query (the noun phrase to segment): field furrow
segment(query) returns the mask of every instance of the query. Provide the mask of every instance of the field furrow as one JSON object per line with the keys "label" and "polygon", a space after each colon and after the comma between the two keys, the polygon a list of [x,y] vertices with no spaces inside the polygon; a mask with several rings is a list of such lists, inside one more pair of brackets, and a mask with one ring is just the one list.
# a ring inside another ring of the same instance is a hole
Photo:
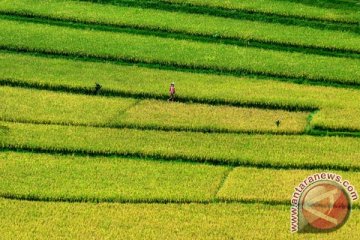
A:
{"label": "field furrow", "polygon": [[[318,49],[320,54],[322,50],[338,51],[341,52],[360,53],[360,38],[358,34],[348,32],[313,29],[308,27],[296,26],[290,26],[272,23],[266,23],[254,21],[239,20],[196,14],[191,14],[165,11],[150,9],[145,9],[97,4],[90,4],[82,2],[64,1],[56,0],[44,2],[40,2],[33,0],[25,1],[12,1],[6,2],[0,5],[0,13],[11,14],[23,16],[43,18],[46,23],[46,19],[86,23],[100,25],[109,25],[117,27],[129,27],[148,30],[162,31],[170,33],[179,33],[197,36],[203,36],[222,40],[229,39],[242,41],[239,44],[251,46],[255,43],[274,44],[280,46],[284,45],[284,51],[288,47],[294,47]],[[267,45],[263,47],[271,48],[271,46]],[[261,47],[261,45],[253,45]]]}
{"label": "field furrow", "polygon": [[[221,76],[213,74],[203,74],[155,69],[106,63],[79,61],[51,58],[37,57],[26,55],[6,53],[2,52],[0,56],[0,66],[4,69],[0,73],[0,83],[12,85],[89,94],[93,94],[95,82],[99,82],[104,86],[100,93],[106,95],[167,100],[168,83],[175,82],[178,90],[177,101],[193,102],[274,109],[309,111],[321,109],[313,118],[312,125],[317,128],[334,130],[359,131],[360,125],[357,112],[359,108],[360,96],[358,90],[302,85],[253,78],[226,76]],[[100,106],[104,100],[97,101],[96,105]],[[106,107],[100,111],[105,112]],[[92,122],[97,120],[92,118]]]}
{"label": "field furrow", "polygon": [[[251,13],[262,13],[277,16],[281,16],[305,19],[309,19],[332,22],[356,24],[360,23],[360,18],[358,12],[360,9],[356,1],[328,1],[324,0],[316,1],[307,0],[303,1],[290,1],[262,0],[258,1],[244,0],[240,1],[236,0],[230,0],[226,1],[218,0],[141,0],[140,3],[156,3],[161,4],[165,3],[178,4],[182,4],[186,6],[195,6],[204,8],[204,12],[209,10],[210,14],[212,9],[215,13],[217,9],[223,9],[232,11],[236,10],[245,11]],[[116,4],[122,2],[126,3],[137,2],[136,0],[82,0],[90,2],[113,3]]]}
{"label": "field furrow", "polygon": [[263,79],[228,76],[221,76],[214,74],[205,74],[155,69],[137,66],[122,65],[111,63],[95,62],[34,56],[1,52],[0,57],[1,69],[0,76],[2,84],[6,84],[75,92],[92,93],[96,82],[101,83],[103,87],[101,93],[114,94],[121,96],[132,96],[167,99],[168,95],[168,87],[170,82],[175,82],[178,90],[178,100],[235,105],[266,106],[270,108],[280,108],[294,110],[314,110],[322,103],[327,103],[333,99],[344,101],[343,98],[353,99],[359,96],[355,91],[321,87],[303,86],[269,80],[261,81]]}
{"label": "field furrow", "polygon": [[[359,239],[360,213],[359,193],[360,173],[360,4],[358,0],[53,0],[0,0],[0,239],[267,239]],[[328,185],[311,185],[318,181],[332,181],[334,185],[343,188],[345,196]],[[295,191],[301,201],[296,212]],[[338,228],[323,233],[330,223]],[[300,234],[290,234],[298,226]],[[337,226],[345,215],[347,222]]]}
{"label": "field furrow", "polygon": [[197,42],[136,35],[125,33],[115,33],[98,31],[80,30],[63,27],[5,20],[0,20],[2,26],[0,45],[4,48],[26,51],[35,51],[97,57],[105,59],[124,60],[132,62],[140,62],[201,69],[211,69],[229,72],[242,72],[273,76],[296,78],[304,78],[314,81],[332,83],[360,85],[360,60],[330,57],[298,53],[288,53],[270,50],[264,50],[218,44]]}
{"label": "field furrow", "polygon": [[[84,201],[89,202],[133,202],[166,203],[173,202],[177,203],[222,202],[246,202],[280,204],[290,205],[290,200],[295,188],[306,178],[316,173],[324,173],[335,179],[335,174],[342,177],[339,181],[340,185],[347,179],[352,186],[358,186],[360,182],[359,172],[352,172],[319,170],[269,169],[237,167],[231,171],[230,167],[188,163],[182,162],[170,162],[151,159],[145,160],[129,158],[109,157],[99,157],[41,154],[21,152],[3,151],[0,154],[0,197],[15,199],[40,200],[78,202]],[[354,190],[353,197],[359,197]],[[11,175],[5,174],[12,171]],[[225,177],[225,182],[220,184]],[[278,189],[272,192],[271,189]],[[355,201],[356,206],[360,205]]]}
{"label": "field furrow", "polygon": [[11,123],[2,122],[0,130],[0,143],[3,148],[33,150],[43,152],[84,153],[89,154],[139,156],[152,157],[164,159],[182,159],[190,161],[207,162],[218,164],[224,164],[254,166],[268,166],[278,168],[323,168],[347,170],[352,169],[360,169],[360,165],[357,160],[360,156],[360,142],[358,138],[336,137],[288,136],[245,134],[212,134],[184,132],[144,131],[129,129],[118,129],[82,127]]}
{"label": "field furrow", "polygon": [[[312,127],[316,129],[322,130],[339,131],[360,132],[360,107],[356,107],[350,108],[349,107],[343,108],[339,108],[333,107],[335,108],[325,108],[321,111],[315,115],[311,123]],[[332,118],[328,118],[328,116],[333,116]]]}
{"label": "field furrow", "polygon": [[289,112],[281,110],[269,110],[250,108],[241,108],[225,106],[214,106],[202,104],[189,104],[151,100],[141,100],[130,98],[108,98],[96,96],[87,96],[17,88],[5,87],[0,87],[0,99],[4,107],[0,109],[0,120],[7,121],[60,124],[69,125],[77,125],[111,127],[133,127],[153,129],[198,131],[209,132],[239,132],[286,133],[290,134],[303,133],[307,124],[307,117],[310,112]]}
{"label": "field furrow", "polygon": [[[0,152],[0,196],[12,197],[23,196],[27,198],[50,199],[58,201],[133,202],[172,202],[198,202],[212,200],[223,176],[227,170],[227,167],[198,164],[171,162],[118,158],[68,156],[26,153],[6,152]],[[12,171],[11,175],[7,174]]]}

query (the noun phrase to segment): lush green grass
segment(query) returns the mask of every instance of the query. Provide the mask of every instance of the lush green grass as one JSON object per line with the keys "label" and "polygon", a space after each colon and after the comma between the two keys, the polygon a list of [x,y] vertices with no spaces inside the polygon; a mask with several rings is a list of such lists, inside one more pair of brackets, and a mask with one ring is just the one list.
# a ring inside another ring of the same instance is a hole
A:
{"label": "lush green grass", "polygon": [[[110,3],[121,1],[118,5],[55,0],[44,1],[40,4],[33,0],[17,1],[0,0],[0,12],[25,16],[37,16],[42,19],[3,16],[0,21],[0,85],[0,98],[0,129],[0,217],[1,239],[21,238],[118,239],[215,239],[286,239],[290,238],[315,239],[321,235],[307,234],[289,235],[290,198],[294,187],[309,174],[322,171],[339,173],[357,188],[360,181],[360,140],[354,137],[318,137],[306,135],[283,135],[269,134],[277,132],[299,133],[310,128],[355,131],[360,131],[359,110],[360,60],[353,57],[332,57],[306,52],[305,47],[327,48],[345,51],[359,51],[359,38],[355,33],[334,31],[328,29],[347,29],[357,32],[359,20],[358,7],[352,3],[300,0],[221,1],[195,0],[151,0],[153,5],[130,0],[129,5],[145,8],[125,7],[125,0],[99,0]],[[338,231],[320,236],[329,239],[359,239],[359,209],[357,204],[347,224]],[[258,41],[256,48],[219,43],[220,38]],[[176,83],[179,103],[166,103],[170,81]],[[295,44],[307,53],[294,53],[279,44]],[[236,133],[207,133],[171,130],[185,130],[250,132],[252,134]],[[121,30],[103,25],[129,26],[148,30]],[[99,97],[92,94],[95,81],[103,85]],[[171,7],[165,3],[188,3],[188,5]],[[154,30],[180,33],[166,36]],[[239,17],[259,20],[252,22],[233,19]],[[282,124],[277,128],[274,121],[280,118]],[[92,24],[75,24],[71,20]],[[288,112],[284,110],[300,110],[304,112]],[[133,202],[121,205],[113,202]],[[248,77],[234,77],[242,73]],[[264,23],[273,18],[275,23]],[[238,203],[225,204],[226,200]]]}
{"label": "lush green grass", "polygon": [[340,100],[349,97],[349,101],[358,96],[357,92],[349,90],[342,90],[322,87],[302,86],[276,81],[260,81],[255,78],[238,77],[163,70],[134,66],[128,66],[109,63],[79,61],[67,59],[59,59],[7,53],[1,52],[0,57],[1,68],[0,75],[1,79],[12,79],[14,83],[47,86],[54,88],[65,87],[71,89],[80,89],[84,90],[93,89],[95,80],[103,85],[103,91],[113,91],[126,94],[134,94],[143,96],[161,97],[165,100],[168,96],[168,87],[171,82],[175,82],[177,89],[177,95],[181,98],[212,102],[221,101],[235,104],[244,103],[259,103],[274,106],[294,108],[298,107],[313,108],[319,106],[319,102],[326,104],[333,99]]}
{"label": "lush green grass", "polygon": [[[298,239],[318,239],[320,234],[291,234],[289,230],[289,206],[273,206],[258,204],[142,204],[106,204],[38,202],[18,201],[0,199],[0,224],[3,239],[13,239],[13,236],[23,239],[39,238],[44,239],[52,238],[79,239],[118,239],[119,237],[129,239],[222,239],[226,238],[243,239],[287,239],[291,238]],[[341,228],[335,232],[322,234],[321,237],[328,239],[356,239],[360,237],[358,229],[360,222],[359,210],[354,210],[348,222]]]}
{"label": "lush green grass", "polygon": [[[352,107],[338,108],[334,107],[332,108],[328,107],[330,108],[325,108],[318,112],[314,117],[311,123],[312,127],[319,129],[328,129],[336,131],[356,131],[360,132],[360,107]],[[329,119],[328,116],[333,116]]]}
{"label": "lush green grass", "polygon": [[67,201],[118,201],[122,202],[133,201],[165,202],[170,201],[182,202],[191,201],[205,201],[213,199],[224,175],[227,171],[227,167],[173,162],[165,162],[135,159],[92,157],[82,157],[40,154],[8,152],[0,152],[0,196],[7,196],[34,199],[47,199]]}
{"label": "lush green grass", "polygon": [[[252,12],[257,12],[269,14],[276,14],[282,16],[296,17],[321,20],[326,21],[333,21],[347,23],[356,23],[360,22],[360,17],[357,11],[359,11],[359,7],[356,5],[357,1],[343,1],[340,5],[339,2],[323,0],[317,1],[310,0],[306,1],[289,1],[267,0],[259,0],[255,1],[249,0],[229,0],[225,1],[221,0],[149,0],[154,2],[186,3],[197,6],[206,6],[218,8],[220,7],[231,10],[244,10]],[[114,2],[118,1],[121,2],[121,0],[99,0],[105,2]],[[98,0],[90,0],[95,2]]]}
{"label": "lush green grass", "polygon": [[105,125],[117,119],[130,107],[137,103],[137,99],[127,98],[108,98],[97,96],[91,96],[70,94],[36,90],[6,87],[0,87],[0,101],[4,104],[0,111],[0,118],[9,121],[18,121],[41,122],[69,124]]}
{"label": "lush green grass", "polygon": [[360,60],[343,58],[321,56],[308,54],[283,52],[209,43],[203,43],[191,41],[170,39],[157,37],[136,35],[125,33],[117,33],[74,29],[63,27],[5,20],[1,20],[2,30],[0,34],[1,38],[0,45],[16,49],[22,49],[88,56],[94,56],[104,58],[126,59],[128,61],[138,61],[150,63],[159,63],[167,65],[183,66],[193,68],[207,68],[227,71],[244,72],[263,74],[267,74],[285,77],[306,78],[316,81],[335,83],[360,84]]}
{"label": "lush green grass", "polygon": [[[194,104],[170,103],[148,100],[142,102],[130,109],[125,113],[121,122],[142,126],[148,125],[157,127],[160,126],[171,128],[198,129],[217,129],[225,131],[262,132],[276,133],[280,132],[293,133],[303,133],[307,123],[306,119],[309,113],[307,112],[289,112],[278,110],[264,110],[253,108],[243,108],[225,107],[202,105]],[[282,123],[278,126],[274,123],[279,120]]]}
{"label": "lush green grass", "polygon": [[216,102],[225,102],[234,104],[245,103],[254,104],[258,103],[273,106],[287,108],[317,108],[327,106],[331,107],[342,106],[359,106],[360,98],[357,90],[295,84],[276,81],[269,79],[242,77],[227,76],[214,74],[206,74],[155,69],[143,67],[100,62],[79,61],[71,59],[62,59],[0,52],[0,63],[2,68],[0,79],[13,79],[13,82],[23,82],[33,85],[48,86],[54,88],[61,87],[74,88],[86,90],[94,88],[95,80],[103,84],[103,90],[130,94],[167,98],[169,83],[175,82],[179,97],[201,101]]}
{"label": "lush green grass", "polygon": [[279,24],[258,22],[254,21],[239,20],[217,17],[212,17],[205,15],[163,11],[159,10],[124,7],[117,6],[58,0],[41,2],[34,0],[18,1],[8,0],[1,3],[0,8],[0,12],[31,15],[40,17],[58,19],[62,20],[111,25],[161,30],[172,32],[179,32],[194,35],[201,35],[213,37],[228,38],[246,40],[252,40],[269,43],[273,43],[330,49],[355,51],[360,53],[360,37],[356,34],[348,32],[332,31],[315,29],[297,26],[288,26]]}
{"label": "lush green grass", "polygon": [[116,129],[84,127],[74,127],[7,123],[3,122],[0,132],[0,146],[4,147],[33,149],[49,151],[84,152],[88,153],[113,154],[159,157],[167,159],[185,159],[193,161],[207,161],[219,163],[279,167],[324,168],[359,169],[360,145],[358,138],[335,137],[291,136],[233,134],[212,134],[183,132],[145,131],[125,129]]}
{"label": "lush green grass", "polygon": [[[141,101],[130,98],[110,98],[59,93],[48,91],[34,90],[6,87],[0,87],[0,101],[5,105],[0,110],[0,118],[4,121],[12,121],[42,123],[68,124],[94,126],[120,127],[127,126],[161,129],[212,131],[272,132],[301,133],[305,130],[308,112],[290,112],[279,110],[266,110],[250,108],[242,108],[222,106],[214,106],[202,104],[187,104],[154,100],[147,100]],[[282,121],[279,126],[274,123],[278,120]]]}
{"label": "lush green grass", "polygon": [[[54,89],[65,88],[69,90],[79,89],[85,91],[89,91],[94,88],[94,82],[98,80],[103,86],[103,92],[115,92],[121,95],[142,96],[167,99],[169,82],[176,82],[179,100],[190,100],[211,103],[224,103],[238,105],[245,105],[289,109],[302,109],[321,108],[320,112],[315,115],[313,125],[326,127],[335,126],[356,130],[360,128],[357,111],[360,101],[360,95],[357,90],[293,84],[269,80],[265,81],[260,79],[228,76],[222,76],[211,74],[203,74],[153,69],[141,67],[120,65],[107,63],[78,61],[50,58],[36,57],[16,54],[2,53],[0,57],[0,65],[2,69],[0,73],[0,82],[5,79],[11,79],[13,84],[26,84]],[[322,119],[320,124],[318,114]]]}
{"label": "lush green grass", "polygon": [[[354,186],[360,186],[360,175],[358,172],[354,172],[314,170],[285,170],[265,169],[249,168],[239,167],[231,171],[226,180],[217,197],[223,200],[239,200],[252,201],[256,200],[274,202],[286,202],[290,204],[290,200],[295,188],[306,178],[316,173],[329,172],[338,174],[342,177],[342,181],[347,180]],[[359,201],[355,201],[354,204],[359,205]]]}
{"label": "lush green grass", "polygon": [[[0,196],[24,199],[36,199],[58,201],[131,202],[204,202],[217,200],[226,201],[275,202],[290,204],[289,200],[296,186],[307,177],[317,172],[321,172],[325,170],[283,170],[250,168],[238,167],[232,170],[227,177],[230,168],[226,167],[175,162],[156,161],[127,158],[109,157],[89,157],[9,152],[10,151],[0,152]],[[334,171],[345,180],[349,180],[353,186],[358,186],[360,182],[359,172]],[[222,182],[226,175],[226,182]]]}

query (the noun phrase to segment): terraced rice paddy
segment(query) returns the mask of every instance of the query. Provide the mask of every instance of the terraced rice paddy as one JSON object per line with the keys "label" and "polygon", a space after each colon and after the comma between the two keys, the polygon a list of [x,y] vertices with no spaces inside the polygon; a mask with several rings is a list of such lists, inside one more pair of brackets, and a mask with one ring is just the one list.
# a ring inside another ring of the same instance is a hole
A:
{"label": "terraced rice paddy", "polygon": [[[339,230],[321,235],[312,233],[291,235],[289,228],[290,199],[295,186],[309,175],[318,172],[333,172],[349,179],[355,188],[360,189],[360,4],[352,0],[327,1],[269,0],[254,1],[242,0],[93,0],[85,1],[57,0],[42,1],[28,0],[0,0],[0,200],[0,215],[1,239],[119,239],[195,239],[322,239],[359,239],[359,203],[355,201],[349,221]],[[167,102],[170,82],[176,82],[176,102]],[[102,88],[96,94],[95,83],[101,84]]]}

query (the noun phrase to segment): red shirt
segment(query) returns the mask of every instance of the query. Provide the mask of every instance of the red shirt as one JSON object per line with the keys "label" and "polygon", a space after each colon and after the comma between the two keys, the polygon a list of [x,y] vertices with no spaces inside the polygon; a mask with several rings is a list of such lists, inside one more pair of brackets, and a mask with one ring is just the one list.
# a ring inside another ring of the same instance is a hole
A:
{"label": "red shirt", "polygon": [[175,87],[174,86],[170,86],[170,89],[169,90],[171,94],[175,94]]}

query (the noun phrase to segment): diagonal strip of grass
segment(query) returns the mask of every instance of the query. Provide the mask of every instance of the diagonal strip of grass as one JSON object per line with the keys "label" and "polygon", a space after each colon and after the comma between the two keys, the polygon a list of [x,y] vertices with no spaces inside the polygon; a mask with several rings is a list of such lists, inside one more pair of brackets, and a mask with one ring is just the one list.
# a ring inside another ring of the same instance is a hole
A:
{"label": "diagonal strip of grass", "polygon": [[92,56],[136,62],[154,63],[175,66],[182,66],[190,68],[213,69],[228,72],[243,72],[294,78],[306,78],[310,80],[323,82],[352,84],[356,85],[360,84],[360,60],[321,56],[296,53],[289,53],[270,50],[264,50],[218,44],[169,39],[149,36],[142,36],[125,33],[117,33],[72,29],[64,27],[4,20],[0,20],[2,27],[0,46],[20,50],[35,50],[56,53],[70,54],[86,56]]}
{"label": "diagonal strip of grass", "polygon": [[[141,0],[141,2],[169,3],[174,4],[182,4],[192,6],[216,8],[220,8],[228,10],[237,10],[255,13],[261,13],[273,15],[308,19],[312,19],[324,21],[344,23],[351,23],[356,24],[360,22],[360,18],[358,13],[359,7],[356,3],[356,1],[352,2],[348,2],[342,1],[341,3],[333,1],[322,0],[318,1],[305,0],[299,1],[288,1],[266,0],[255,1],[249,0],[244,0],[240,1],[236,0],[229,0],[225,2],[221,0]],[[82,0],[84,1],[108,3],[125,2],[136,2],[133,0]]]}
{"label": "diagonal strip of grass", "polygon": [[211,134],[184,132],[144,131],[129,129],[116,129],[84,127],[74,127],[47,125],[37,125],[2,122],[2,126],[7,129],[0,136],[0,145],[5,148],[20,148],[45,151],[70,152],[77,152],[91,154],[112,154],[136,156],[155,157],[165,159],[181,159],[193,161],[238,165],[281,167],[282,168],[304,168],[359,169],[360,165],[358,159],[360,155],[360,142],[357,138],[335,137],[291,136],[263,135],[231,134]]}
{"label": "diagonal strip of grass", "polygon": [[130,27],[154,30],[160,30],[173,33],[182,33],[199,36],[213,37],[222,39],[226,38],[238,40],[254,41],[265,43],[285,44],[287,46],[293,46],[317,48],[324,49],[356,52],[360,53],[360,37],[356,34],[348,32],[321,30],[298,26],[289,26],[272,23],[265,23],[253,21],[229,19],[198,14],[190,14],[148,9],[144,9],[97,4],[91,4],[80,2],[54,0],[40,3],[34,0],[28,0],[26,1],[11,1],[3,3],[0,7],[0,12],[11,14],[16,14],[69,21],[109,25],[121,27]]}

